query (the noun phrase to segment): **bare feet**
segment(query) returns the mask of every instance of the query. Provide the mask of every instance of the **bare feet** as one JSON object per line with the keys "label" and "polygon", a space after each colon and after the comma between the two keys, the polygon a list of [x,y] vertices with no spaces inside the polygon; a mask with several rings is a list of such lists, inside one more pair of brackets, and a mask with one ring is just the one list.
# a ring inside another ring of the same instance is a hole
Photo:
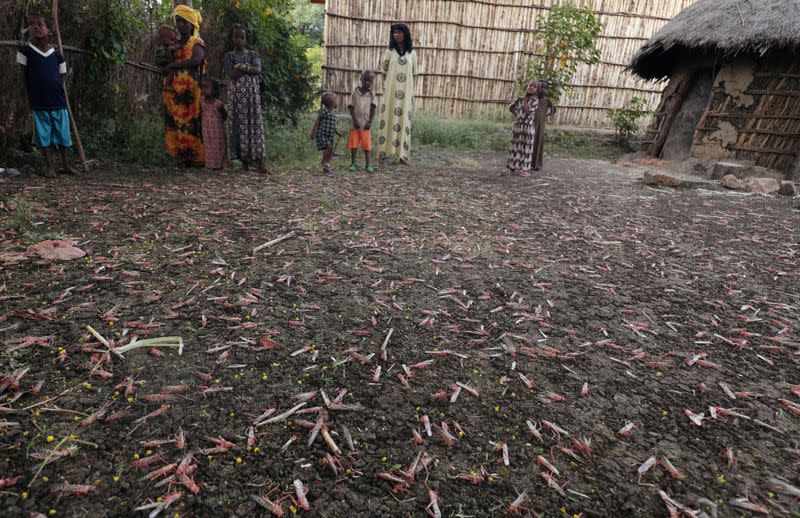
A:
{"label": "bare feet", "polygon": [[46,178],[53,178],[57,177],[55,169],[51,167],[46,167],[42,172],[42,176]]}
{"label": "bare feet", "polygon": [[66,165],[58,172],[62,174],[72,175],[76,175],[79,173],[75,169],[67,165]]}
{"label": "bare feet", "polygon": [[408,158],[404,157],[401,157],[399,161],[400,164],[406,166],[410,166],[411,164]]}
{"label": "bare feet", "polygon": [[259,174],[270,176],[273,174],[273,171],[270,169],[262,166],[262,167],[259,168]]}
{"label": "bare feet", "polygon": [[519,172],[518,176],[523,177],[529,177],[531,176],[530,173],[524,171],[520,171],[522,172]]}
{"label": "bare feet", "polygon": [[382,165],[386,165],[388,164],[390,160],[388,156],[384,156],[380,158],[380,164]]}

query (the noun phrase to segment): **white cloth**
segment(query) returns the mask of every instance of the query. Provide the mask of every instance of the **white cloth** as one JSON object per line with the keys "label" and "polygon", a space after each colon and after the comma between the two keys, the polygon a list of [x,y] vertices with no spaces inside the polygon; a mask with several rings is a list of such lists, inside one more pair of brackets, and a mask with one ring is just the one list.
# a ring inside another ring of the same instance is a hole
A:
{"label": "white cloth", "polygon": [[377,101],[374,91],[371,90],[364,92],[360,86],[357,86],[353,91],[351,95],[350,103],[347,107],[352,107],[354,112],[355,117],[353,122],[358,123],[358,127],[361,131],[365,129],[370,117],[371,110],[374,105],[377,109]]}

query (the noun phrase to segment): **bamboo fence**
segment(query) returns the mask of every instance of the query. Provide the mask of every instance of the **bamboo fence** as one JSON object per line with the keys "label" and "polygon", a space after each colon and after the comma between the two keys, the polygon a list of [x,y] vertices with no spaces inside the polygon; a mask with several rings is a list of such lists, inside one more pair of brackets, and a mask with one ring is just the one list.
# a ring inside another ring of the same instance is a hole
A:
{"label": "bamboo fence", "polygon": [[[407,1],[387,0],[326,0],[324,87],[347,97],[358,80],[358,72],[365,68],[378,69],[383,55],[388,47],[390,25],[396,21],[405,21],[410,25],[419,62],[419,72],[415,80],[415,108],[434,112],[446,116],[495,116],[505,111],[505,106],[514,94],[515,84],[522,79],[528,59],[537,53],[535,33],[538,18],[546,14],[560,0],[421,0]],[[599,41],[602,53],[600,65],[580,67],[573,80],[572,93],[563,100],[555,121],[557,125],[597,128],[610,126],[607,110],[625,106],[633,95],[643,97],[648,101],[648,109],[656,109],[664,85],[640,80],[624,70],[637,50],[663,25],[695,0],[575,0],[576,5],[593,7],[605,29]],[[378,79],[376,92],[382,88]]]}

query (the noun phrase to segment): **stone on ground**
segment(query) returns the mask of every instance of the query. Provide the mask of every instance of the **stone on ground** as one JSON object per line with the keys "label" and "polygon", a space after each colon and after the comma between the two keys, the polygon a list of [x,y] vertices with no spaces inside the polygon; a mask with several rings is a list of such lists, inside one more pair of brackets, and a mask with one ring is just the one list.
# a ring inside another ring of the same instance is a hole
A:
{"label": "stone on ground", "polygon": [[646,185],[656,185],[675,188],[680,186],[683,184],[683,180],[675,176],[664,173],[655,173],[648,171],[644,173],[644,178],[643,180]]}
{"label": "stone on ground", "polygon": [[778,193],[780,186],[778,181],[773,178],[751,178],[747,180],[747,191],[753,193],[769,194]]}
{"label": "stone on ground", "polygon": [[735,190],[739,190],[744,189],[745,183],[734,175],[733,174],[729,174],[724,176],[720,179],[720,185],[727,189]]}
{"label": "stone on ground", "polygon": [[797,196],[797,188],[794,182],[788,181],[783,181],[780,185],[778,193],[785,196]]}
{"label": "stone on ground", "polygon": [[712,171],[712,179],[720,179],[728,175],[732,175],[740,179],[759,178],[772,178],[778,181],[784,180],[785,176],[783,173],[765,167],[746,164],[735,162],[728,162],[722,161],[714,164]]}

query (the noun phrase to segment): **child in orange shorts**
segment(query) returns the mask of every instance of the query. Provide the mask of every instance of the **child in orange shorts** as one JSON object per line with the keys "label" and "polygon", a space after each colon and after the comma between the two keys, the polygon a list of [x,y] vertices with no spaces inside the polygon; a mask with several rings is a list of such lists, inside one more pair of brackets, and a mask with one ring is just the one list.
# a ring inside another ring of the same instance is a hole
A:
{"label": "child in orange shorts", "polygon": [[348,107],[352,121],[348,146],[352,154],[352,163],[349,170],[354,172],[358,170],[356,163],[357,151],[361,148],[365,154],[366,165],[365,170],[370,173],[374,171],[371,162],[372,140],[371,129],[377,106],[376,98],[372,89],[375,73],[371,70],[365,70],[361,73],[360,85],[353,90]]}

